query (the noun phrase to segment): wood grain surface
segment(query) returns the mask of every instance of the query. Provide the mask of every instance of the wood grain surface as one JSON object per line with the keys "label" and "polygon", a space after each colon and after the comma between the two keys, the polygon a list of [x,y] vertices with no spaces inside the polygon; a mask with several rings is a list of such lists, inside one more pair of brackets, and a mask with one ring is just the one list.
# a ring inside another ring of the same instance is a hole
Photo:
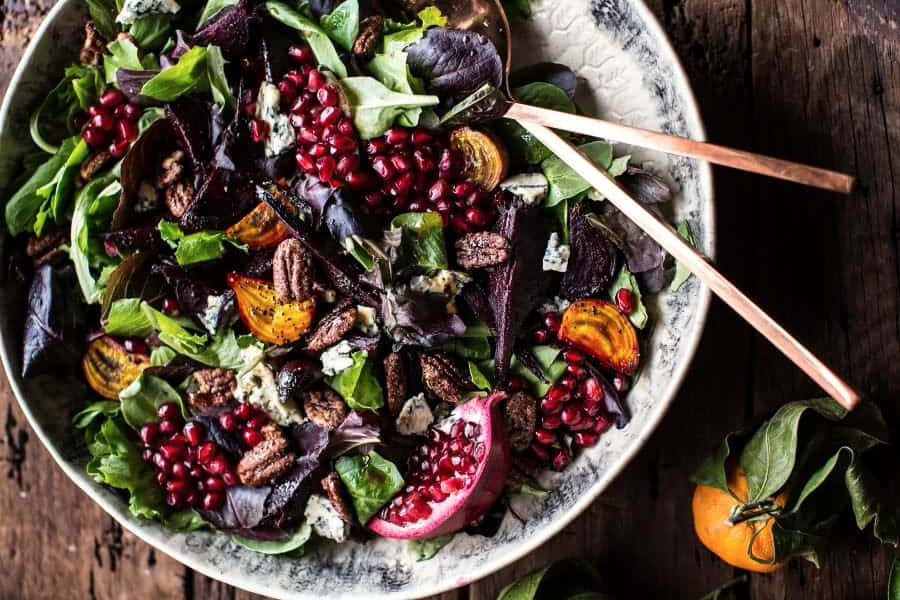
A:
{"label": "wood grain surface", "polygon": [[[838,371],[881,405],[891,423],[898,424],[900,389],[900,30],[899,0],[647,0],[676,45],[700,101],[710,141],[858,174],[861,187],[852,197],[839,196],[722,169],[716,171],[719,237],[718,264],[722,271]],[[441,600],[493,600],[502,586],[536,568],[568,555],[591,559],[622,598],[697,598],[737,573],[700,546],[691,528],[689,472],[729,429],[784,402],[817,394],[816,386],[723,306],[715,302],[699,353],[679,397],[652,440],[591,509],[530,557]],[[4,381],[0,383],[0,575],[0,599],[245,600],[256,597],[198,575],[127,534],[63,476],[29,430]],[[798,561],[773,575],[752,577],[740,594],[746,599],[870,600],[883,598],[891,554],[851,528],[839,531],[840,548],[825,559],[820,570]],[[0,89],[2,93],[20,53],[53,0],[2,0],[0,43]]]}

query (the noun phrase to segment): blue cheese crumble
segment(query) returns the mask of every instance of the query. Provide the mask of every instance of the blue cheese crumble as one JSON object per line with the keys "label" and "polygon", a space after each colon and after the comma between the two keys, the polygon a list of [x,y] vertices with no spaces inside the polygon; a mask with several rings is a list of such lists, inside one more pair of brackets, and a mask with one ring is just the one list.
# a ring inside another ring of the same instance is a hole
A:
{"label": "blue cheese crumble", "polygon": [[409,286],[414,291],[425,293],[441,294],[453,297],[457,295],[463,286],[472,279],[464,273],[445,269],[442,269],[430,277],[422,275],[411,278]]}
{"label": "blue cheese crumble", "polygon": [[543,271],[556,271],[564,273],[567,271],[569,256],[570,258],[570,249],[568,245],[560,243],[559,235],[555,232],[551,233],[543,259]]}
{"label": "blue cheese crumble", "polygon": [[285,404],[280,401],[273,371],[264,361],[264,351],[256,345],[251,345],[241,351],[244,366],[238,377],[235,397],[238,401],[248,403],[262,410],[274,421],[280,425],[285,426],[295,423],[303,423],[305,419],[293,400],[288,400]]}
{"label": "blue cheese crumble", "polygon": [[322,371],[325,375],[334,376],[354,365],[352,356],[353,348],[346,339],[327,349],[321,354],[320,359],[322,363]]}
{"label": "blue cheese crumble", "polygon": [[134,23],[138,17],[153,14],[175,14],[181,9],[180,5],[174,0],[125,0],[123,7],[116,18],[116,22],[122,24],[129,25]]}
{"label": "blue cheese crumble", "polygon": [[339,514],[328,498],[320,494],[313,494],[308,501],[304,513],[306,521],[318,536],[341,543],[347,540],[350,529],[349,525],[341,519]]}
{"label": "blue cheese crumble", "polygon": [[513,176],[509,178],[500,184],[500,188],[517,198],[526,206],[535,206],[540,204],[549,194],[549,183],[546,177],[540,173],[526,173]]}
{"label": "blue cheese crumble", "polygon": [[277,86],[269,82],[263,82],[260,86],[257,102],[257,108],[256,117],[269,125],[269,133],[265,145],[265,153],[268,158],[279,154],[293,146],[295,141],[293,129],[290,124],[289,116],[280,113],[280,92]]}

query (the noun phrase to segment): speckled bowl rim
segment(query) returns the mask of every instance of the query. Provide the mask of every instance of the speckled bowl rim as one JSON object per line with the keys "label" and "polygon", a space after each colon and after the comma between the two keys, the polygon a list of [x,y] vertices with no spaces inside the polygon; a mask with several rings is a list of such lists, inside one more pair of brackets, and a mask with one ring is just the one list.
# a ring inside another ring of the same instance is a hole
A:
{"label": "speckled bowl rim", "polygon": [[[423,589],[410,590],[410,594],[390,594],[392,600],[414,599],[446,592],[481,579],[517,561],[555,536],[581,514],[623,470],[643,447],[668,411],[695,356],[706,323],[711,297],[710,289],[701,283],[687,348],[664,393],[658,400],[660,407],[645,424],[642,432],[615,462],[565,514],[533,536],[523,541],[517,550],[488,561],[477,571],[467,574],[464,580],[457,578]],[[242,580],[238,574],[217,571],[201,560],[155,540],[143,533],[143,528],[118,516],[119,509],[110,498],[104,497],[91,487],[81,472],[63,458],[35,417],[25,398],[24,392],[14,377],[6,376],[12,391],[31,428],[36,432],[42,444],[69,479],[123,527],[141,540],[199,573],[249,592],[269,597],[288,599],[295,596],[285,591],[271,589]],[[642,0],[632,0],[632,4],[651,35],[659,44],[660,53],[671,59],[677,87],[684,96],[686,114],[694,124],[700,140],[706,140],[706,133],[695,96],[680,59],[657,19]],[[66,5],[82,0],[60,0],[48,13],[28,44],[9,83],[0,111],[0,132],[5,129],[15,91],[40,41]],[[709,194],[706,213],[704,234],[711,256],[715,257],[716,241],[716,217],[712,171],[708,162],[697,162],[698,181],[701,189]],[[4,343],[0,343],[0,354],[5,372],[10,374],[14,367]],[[0,329],[0,342],[7,334]]]}

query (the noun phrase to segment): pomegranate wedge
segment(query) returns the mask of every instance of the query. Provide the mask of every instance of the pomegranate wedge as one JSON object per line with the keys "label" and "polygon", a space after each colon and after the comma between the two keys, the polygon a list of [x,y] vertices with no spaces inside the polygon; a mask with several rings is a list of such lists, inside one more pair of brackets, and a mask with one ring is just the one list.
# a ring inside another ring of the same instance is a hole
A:
{"label": "pomegranate wedge", "polygon": [[474,398],[460,405],[442,422],[428,431],[428,439],[409,460],[405,488],[370,521],[368,528],[384,537],[400,539],[418,539],[435,537],[455,532],[484,515],[498,499],[503,490],[510,465],[511,455],[508,438],[499,404],[507,396],[503,391],[485,397]]}

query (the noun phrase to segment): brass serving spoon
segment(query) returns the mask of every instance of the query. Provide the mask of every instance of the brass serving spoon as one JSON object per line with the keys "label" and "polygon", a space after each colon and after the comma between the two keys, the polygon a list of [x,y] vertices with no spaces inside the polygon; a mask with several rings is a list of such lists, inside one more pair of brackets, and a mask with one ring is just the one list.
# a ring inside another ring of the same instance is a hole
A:
{"label": "brass serving spoon", "polygon": [[[504,117],[519,121],[525,121],[559,130],[574,132],[671,154],[704,160],[716,164],[832,191],[848,194],[854,190],[856,179],[850,175],[767,156],[589,117],[513,102]],[[448,19],[449,27],[477,31],[491,40],[503,58],[505,71],[504,86],[509,97],[513,98],[508,83],[512,48],[509,23],[499,0],[438,0],[429,4],[437,5]]]}
{"label": "brass serving spoon", "polygon": [[[641,205],[611,176],[547,126],[580,132],[622,141],[621,137],[609,134],[605,128],[610,125],[617,131],[637,131],[643,136],[642,130],[635,130],[593,119],[579,117],[575,125],[571,124],[574,116],[562,112],[550,122],[542,118],[545,113],[558,114],[553,112],[513,103],[504,116],[518,122],[603,195],[615,206],[686,267],[737,313],[765,337],[837,401],[849,410],[859,402],[859,394],[728,280],[699,252],[693,248],[670,226]],[[477,31],[491,39],[505,58],[506,76],[504,86],[512,99],[508,84],[511,43],[508,20],[498,0],[439,0],[435,3],[448,18],[450,27]],[[737,163],[725,163],[720,148],[680,138],[673,138],[683,144],[693,144],[703,151],[690,154],[681,151],[675,153],[740,167]],[[814,168],[788,164],[791,169],[777,168],[771,173],[762,168],[746,169],[806,183],[813,183],[790,173],[813,177]],[[662,144],[644,146],[665,151],[682,146],[670,141]],[[739,152],[758,166],[760,157]],[[672,140],[671,136],[653,133],[654,140]],[[765,165],[780,164],[776,159],[765,159]],[[600,123],[601,127],[593,129],[586,127],[591,123]],[[732,157],[738,151],[727,150]],[[846,192],[851,187],[852,179],[847,184]]]}

